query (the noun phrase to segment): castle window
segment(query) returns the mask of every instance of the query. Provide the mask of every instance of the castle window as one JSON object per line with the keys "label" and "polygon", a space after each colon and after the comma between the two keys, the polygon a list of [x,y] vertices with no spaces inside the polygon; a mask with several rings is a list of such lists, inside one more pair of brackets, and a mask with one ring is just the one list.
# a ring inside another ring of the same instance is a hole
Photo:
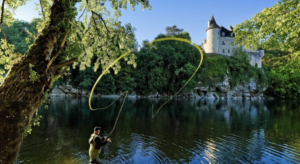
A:
{"label": "castle window", "polygon": [[225,50],[223,48],[223,53],[225,53]]}
{"label": "castle window", "polygon": [[225,45],[225,43],[226,42],[222,41],[222,45]]}
{"label": "castle window", "polygon": [[225,36],[225,32],[222,32],[222,36]]}
{"label": "castle window", "polygon": [[230,49],[228,49],[228,53],[230,53]]}

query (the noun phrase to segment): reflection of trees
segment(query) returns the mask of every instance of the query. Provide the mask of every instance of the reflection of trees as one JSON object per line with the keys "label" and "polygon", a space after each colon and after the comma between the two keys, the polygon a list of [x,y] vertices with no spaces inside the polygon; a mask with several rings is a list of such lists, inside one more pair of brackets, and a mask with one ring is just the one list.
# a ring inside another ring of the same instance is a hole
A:
{"label": "reflection of trees", "polygon": [[[266,129],[265,137],[270,141],[278,144],[272,144],[271,146],[275,149],[281,152],[291,151],[289,149],[289,147],[291,147],[295,149],[300,153],[300,129],[299,131],[300,124],[299,119],[300,121],[300,102],[298,101],[287,101],[281,100],[283,101],[270,102],[270,101],[266,102],[266,106],[270,109],[271,115],[269,126]],[[293,153],[288,153],[290,154],[299,161],[300,157],[299,153],[297,154]]]}
{"label": "reflection of trees", "polygon": [[[243,161],[245,162],[266,160],[266,151],[273,158],[279,158],[272,154],[273,151],[284,152],[292,152],[291,148],[299,153],[300,140],[298,127],[300,112],[298,102],[272,102],[233,100],[222,100],[218,101],[212,100],[171,100],[153,119],[151,109],[157,110],[165,101],[161,99],[141,99],[129,98],[125,103],[115,131],[112,136],[112,143],[102,151],[101,156],[102,162],[117,163],[135,163],[156,162],[160,163],[183,162],[209,161],[215,163]],[[60,163],[83,163],[87,161],[89,146],[87,142],[94,126],[102,126],[102,134],[108,134],[113,126],[123,100],[119,100],[109,109],[93,112],[88,109],[88,98],[76,99],[69,99],[53,99],[49,110],[39,109],[43,117],[40,127],[34,127],[33,134],[26,138],[21,150],[20,157],[26,158],[30,156],[30,152],[34,152],[31,162],[45,160],[45,154],[55,162]],[[113,98],[96,98],[92,100],[93,107],[104,107],[112,102]],[[294,158],[299,161],[300,157],[295,155]],[[32,142],[26,142],[27,138]],[[285,143],[289,146],[281,146]],[[36,153],[36,149],[41,150]]]}

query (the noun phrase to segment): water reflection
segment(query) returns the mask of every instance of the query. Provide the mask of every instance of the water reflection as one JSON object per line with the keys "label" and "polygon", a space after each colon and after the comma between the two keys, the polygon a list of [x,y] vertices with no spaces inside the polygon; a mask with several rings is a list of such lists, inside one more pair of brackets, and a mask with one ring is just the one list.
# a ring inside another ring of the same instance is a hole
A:
{"label": "water reflection", "polygon": [[[300,163],[300,139],[299,135],[300,121],[300,104],[296,101],[271,101],[219,100],[174,100],[169,103],[152,119],[152,108],[157,109],[166,101],[159,99],[139,99],[131,98],[126,100],[115,131],[112,137],[112,143],[105,147],[100,156],[103,163],[227,163]],[[43,117],[40,127],[33,127],[33,133],[25,139],[20,151],[17,163],[28,163],[32,164],[43,163],[60,163],[64,164],[77,163],[88,163],[88,139],[95,125],[103,127],[101,133],[108,134],[112,128],[123,100],[119,100],[109,109],[95,112],[88,110],[88,98],[72,99],[57,99],[53,99],[48,110],[42,109],[38,110]],[[97,107],[104,107],[112,102],[113,98],[96,98],[91,102]]]}

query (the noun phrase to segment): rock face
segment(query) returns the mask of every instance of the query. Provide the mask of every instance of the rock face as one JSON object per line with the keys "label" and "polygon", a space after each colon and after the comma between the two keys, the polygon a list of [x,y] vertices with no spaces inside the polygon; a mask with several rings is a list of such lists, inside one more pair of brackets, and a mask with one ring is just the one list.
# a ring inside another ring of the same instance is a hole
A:
{"label": "rock face", "polygon": [[[61,85],[56,85],[56,86],[52,88],[50,96],[53,97],[76,97],[89,96],[90,92],[90,91],[84,89],[78,88],[73,87],[70,83],[71,79],[68,79],[66,83]],[[96,94],[95,96],[97,96]]]}
{"label": "rock face", "polygon": [[[254,79],[250,79],[250,81],[239,85],[233,88],[230,87],[231,79],[227,74],[223,82],[218,82],[215,86],[211,87],[203,86],[201,82],[198,82],[198,86],[194,88],[193,91],[181,93],[173,98],[183,99],[190,98],[195,98],[199,97],[203,99],[264,99],[263,95],[263,91],[268,87],[262,88],[258,86]],[[59,85],[54,87],[51,92],[51,97],[83,97],[81,96],[88,97],[91,91],[72,87],[68,82],[63,85]],[[156,98],[169,98],[174,95],[166,93],[161,94],[153,92],[148,95],[138,95],[134,92],[128,94],[129,97],[133,97]],[[102,95],[92,95],[95,96],[118,96],[119,94],[106,95]]]}
{"label": "rock face", "polygon": [[55,86],[51,91],[51,95],[49,96],[54,97],[76,97],[89,96],[90,92],[86,90],[82,89],[74,88],[72,86],[66,85],[57,85],[59,86]]}
{"label": "rock face", "polygon": [[198,83],[198,87],[195,88],[196,92],[198,93],[201,98],[212,98],[219,99],[217,98],[226,99],[264,99],[263,95],[263,91],[265,91],[267,87],[263,88],[260,88],[257,84],[253,78],[251,78],[249,82],[245,82],[244,84],[241,84],[233,88],[230,87],[230,83],[231,81],[230,77],[226,76],[224,81],[216,84],[215,86],[210,88],[201,86],[201,82]]}

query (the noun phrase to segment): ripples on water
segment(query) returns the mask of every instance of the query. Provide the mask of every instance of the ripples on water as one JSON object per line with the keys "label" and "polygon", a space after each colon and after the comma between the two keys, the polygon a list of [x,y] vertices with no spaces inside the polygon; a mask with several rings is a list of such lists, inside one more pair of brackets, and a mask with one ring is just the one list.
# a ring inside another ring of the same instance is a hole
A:
{"label": "ripples on water", "polygon": [[[168,103],[155,118],[151,117],[151,109],[152,103],[156,109],[165,101],[154,99],[135,99],[131,98],[126,101],[118,122],[116,129],[112,137],[112,142],[102,150],[100,157],[102,163],[300,163],[300,103],[293,101],[247,101],[239,100],[234,101],[194,100],[175,100]],[[39,109],[39,114],[43,116],[40,127],[34,127],[32,134],[25,138],[19,154],[17,163],[28,164],[76,164],[89,163],[88,151],[89,147],[88,139],[93,130],[93,127],[97,125],[102,127],[101,135],[108,134],[112,128],[122,102],[122,100],[118,101],[110,109],[95,112],[88,110],[88,98],[73,99],[53,98],[49,109]],[[94,106],[103,107],[114,100],[110,98],[94,98],[93,102]]]}

